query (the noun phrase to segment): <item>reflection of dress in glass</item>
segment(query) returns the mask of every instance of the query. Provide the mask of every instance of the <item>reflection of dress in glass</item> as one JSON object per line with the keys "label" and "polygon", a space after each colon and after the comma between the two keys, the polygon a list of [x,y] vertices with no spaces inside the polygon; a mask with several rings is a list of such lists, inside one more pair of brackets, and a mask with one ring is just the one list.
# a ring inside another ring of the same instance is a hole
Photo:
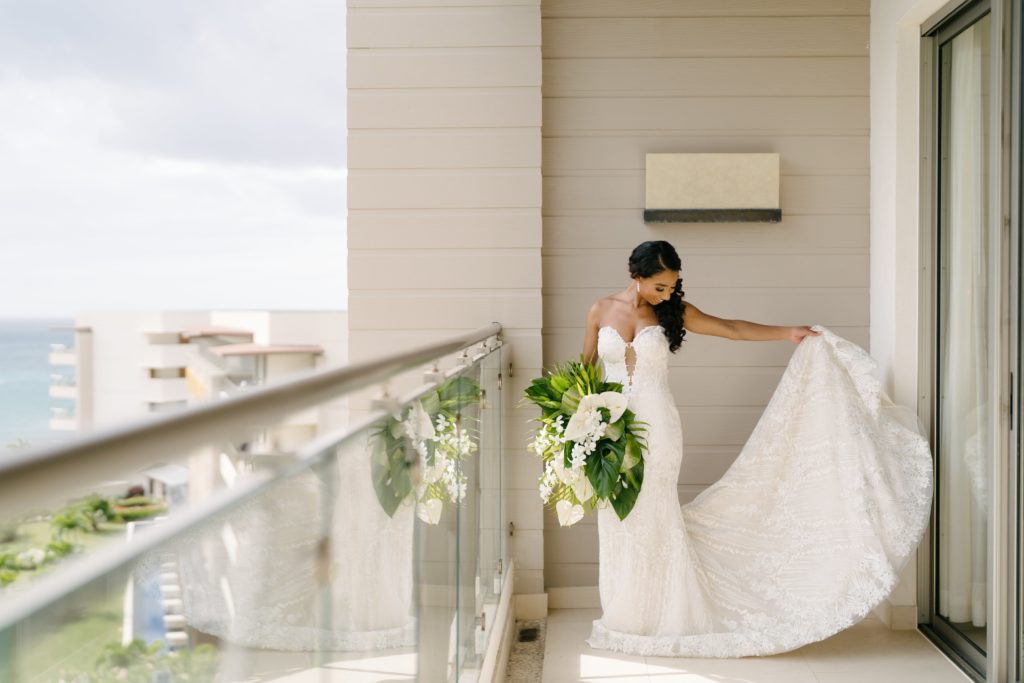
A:
{"label": "reflection of dress in glass", "polygon": [[[872,374],[874,363],[862,349],[824,329],[821,337],[808,337],[798,346],[772,398],[744,448],[724,476],[689,503],[680,507],[677,490],[683,443],[678,411],[668,386],[668,342],[659,325],[643,329],[629,345],[609,326],[599,330],[598,352],[609,380],[623,383],[632,410],[648,425],[643,486],[634,509],[621,521],[610,507],[598,510],[602,618],[594,622],[591,646],[645,655],[729,657],[778,653],[830,636],[862,618],[890,593],[906,560],[918,544],[928,519],[932,486],[931,459],[927,443],[916,431],[916,418],[891,403]],[[626,351],[631,345],[636,360],[631,377],[626,366]]]}
{"label": "reflection of dress in glass", "polygon": [[[402,505],[389,517],[376,498],[370,473],[370,452],[365,435],[359,435],[338,449],[337,468],[303,473],[276,485],[188,541],[178,551],[186,619],[192,627],[238,645],[279,650],[372,650],[413,645],[417,631],[412,599],[414,506]],[[317,560],[324,508],[332,510],[330,530],[330,562],[326,567],[329,585],[322,585],[324,567]]]}

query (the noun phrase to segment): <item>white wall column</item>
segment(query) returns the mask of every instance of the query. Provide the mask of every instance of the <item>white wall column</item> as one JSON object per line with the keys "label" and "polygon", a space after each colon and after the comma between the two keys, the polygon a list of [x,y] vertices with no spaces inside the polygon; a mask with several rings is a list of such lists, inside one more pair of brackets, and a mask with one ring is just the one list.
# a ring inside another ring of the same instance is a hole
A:
{"label": "white wall column", "polygon": [[541,29],[539,0],[348,0],[348,214],[350,359],[357,360],[498,321],[504,325],[513,371],[506,393],[504,431],[509,516],[516,529],[509,548],[518,568],[515,584],[518,593],[543,593],[543,517],[536,482],[541,470],[535,458],[526,453],[527,423],[534,411],[516,406],[524,388],[541,371]]}

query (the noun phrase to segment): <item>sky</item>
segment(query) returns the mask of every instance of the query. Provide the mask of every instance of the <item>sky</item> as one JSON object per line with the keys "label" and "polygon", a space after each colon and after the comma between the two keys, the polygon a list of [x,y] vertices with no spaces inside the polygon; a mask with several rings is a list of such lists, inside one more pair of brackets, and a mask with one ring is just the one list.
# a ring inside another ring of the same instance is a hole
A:
{"label": "sky", "polygon": [[175,0],[169,3],[132,0],[0,0],[0,318],[70,318],[80,310],[253,309],[340,309],[346,307],[345,200],[345,0]]}

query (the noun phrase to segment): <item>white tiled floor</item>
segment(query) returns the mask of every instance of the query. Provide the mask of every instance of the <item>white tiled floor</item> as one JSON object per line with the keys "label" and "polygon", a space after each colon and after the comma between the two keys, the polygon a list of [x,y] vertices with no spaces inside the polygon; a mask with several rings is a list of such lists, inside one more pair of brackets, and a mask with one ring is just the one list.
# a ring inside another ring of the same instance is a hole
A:
{"label": "white tiled floor", "polygon": [[962,683],[971,680],[917,631],[893,631],[875,618],[869,618],[826,640],[775,656],[726,659],[636,657],[595,650],[585,644],[592,621],[600,616],[599,609],[551,610],[548,615],[543,677],[544,683],[566,683],[577,681],[608,683],[846,683]]}

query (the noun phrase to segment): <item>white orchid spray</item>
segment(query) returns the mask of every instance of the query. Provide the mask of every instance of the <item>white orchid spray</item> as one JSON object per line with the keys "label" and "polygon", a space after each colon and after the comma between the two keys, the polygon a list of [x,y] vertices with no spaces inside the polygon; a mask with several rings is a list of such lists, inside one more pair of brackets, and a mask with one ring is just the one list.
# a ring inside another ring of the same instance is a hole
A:
{"label": "white orchid spray", "polygon": [[[463,471],[463,461],[478,450],[476,425],[478,418],[467,413],[465,409],[479,402],[480,388],[472,378],[462,376],[448,381],[419,401],[415,401],[403,411],[391,417],[375,432],[373,457],[371,470],[378,499],[390,517],[401,504],[415,504],[417,517],[429,524],[438,524],[445,504],[459,504],[467,494],[468,480]],[[419,461],[420,467],[414,470],[411,465]]]}
{"label": "white orchid spray", "polygon": [[526,398],[541,408],[542,416],[530,448],[545,464],[539,483],[539,493],[545,503],[552,504],[561,525],[568,526],[581,520],[587,509],[592,509],[602,502],[610,503],[620,518],[627,516],[635,503],[643,479],[643,426],[629,409],[621,385],[604,381],[599,367],[582,361],[558,365],[548,376],[535,379],[526,391]]}

